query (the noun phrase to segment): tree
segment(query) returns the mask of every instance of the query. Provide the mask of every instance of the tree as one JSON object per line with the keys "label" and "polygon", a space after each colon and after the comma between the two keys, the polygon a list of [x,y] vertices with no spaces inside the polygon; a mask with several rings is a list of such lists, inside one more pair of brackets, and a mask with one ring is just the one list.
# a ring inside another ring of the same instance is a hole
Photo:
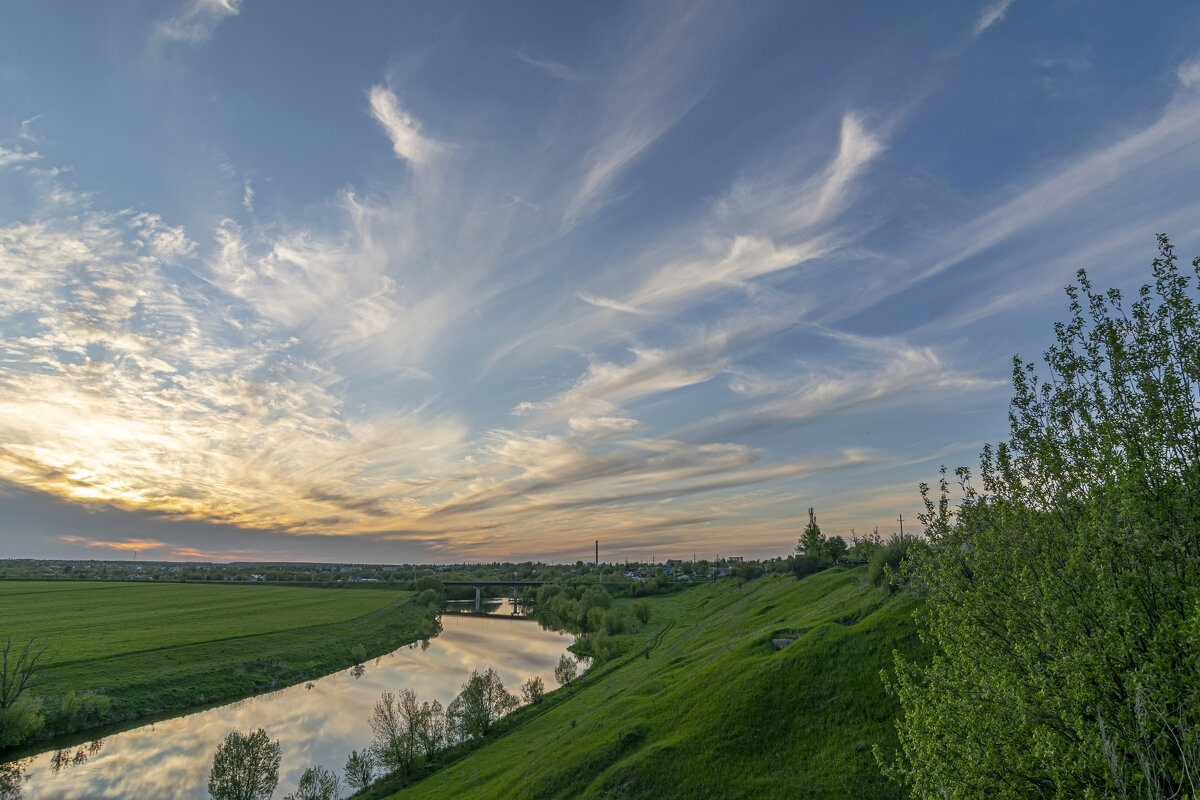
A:
{"label": "tree", "polygon": [[361,753],[353,749],[344,766],[344,773],[347,784],[356,792],[360,792],[370,786],[374,779],[375,760],[369,749]]}
{"label": "tree", "polygon": [[518,699],[506,690],[494,668],[489,668],[483,675],[474,670],[462,687],[462,692],[451,702],[446,714],[461,738],[481,738],[489,732],[496,721],[517,707]]}
{"label": "tree", "polygon": [[419,742],[427,761],[435,755],[448,744],[448,736],[446,714],[442,705],[435,699],[432,703],[428,702],[423,703],[421,707],[421,723],[418,733]]}
{"label": "tree", "polygon": [[340,781],[333,772],[318,765],[308,767],[302,774],[295,792],[286,796],[284,800],[338,800],[340,793]]}
{"label": "tree", "polygon": [[567,653],[563,653],[560,657],[559,663],[554,670],[555,679],[561,687],[563,685],[570,686],[577,673],[577,660]]}
{"label": "tree", "polygon": [[231,731],[217,749],[214,756],[207,790],[214,800],[265,800],[271,796],[278,781],[278,771],[281,759],[281,749],[278,741],[270,741],[262,728],[245,735],[236,730]]}
{"label": "tree", "polygon": [[0,748],[16,746],[40,729],[43,723],[39,700],[27,694],[27,689],[36,676],[45,653],[45,648],[38,646],[35,639],[30,639],[20,648],[10,636],[5,642],[0,652]]}
{"label": "tree", "polygon": [[826,540],[825,547],[828,557],[835,563],[845,555],[849,548],[844,538],[840,536],[833,536]]}
{"label": "tree", "polygon": [[372,750],[378,762],[387,768],[405,775],[412,771],[421,753],[420,746],[424,719],[414,691],[410,689],[402,689],[399,693],[383,692],[380,700],[375,703],[369,723],[374,735]]}
{"label": "tree", "polygon": [[808,510],[809,520],[798,542],[796,553],[823,558],[825,554],[825,539],[816,520],[814,510],[811,506]]}
{"label": "tree", "polygon": [[[1195,797],[1200,778],[1200,330],[1196,280],[1180,274],[1170,242],[1162,235],[1150,284],[1127,309],[1119,291],[1094,292],[1083,270],[1069,291],[1071,320],[1055,326],[1056,342],[1044,355],[1050,374],[1043,382],[1032,365],[1015,358],[1009,440],[981,454],[980,490],[965,467],[956,471],[962,497],[953,509],[944,469],[937,493],[922,485],[928,548],[909,557],[913,585],[927,596],[920,630],[935,652],[929,664],[897,659],[891,686],[901,701],[900,752],[883,767],[920,797]],[[1200,258],[1192,271],[1200,279]]]}
{"label": "tree", "polygon": [[538,676],[534,676],[527,680],[522,686],[522,697],[525,704],[534,705],[538,704],[542,701],[545,691],[544,681]]}

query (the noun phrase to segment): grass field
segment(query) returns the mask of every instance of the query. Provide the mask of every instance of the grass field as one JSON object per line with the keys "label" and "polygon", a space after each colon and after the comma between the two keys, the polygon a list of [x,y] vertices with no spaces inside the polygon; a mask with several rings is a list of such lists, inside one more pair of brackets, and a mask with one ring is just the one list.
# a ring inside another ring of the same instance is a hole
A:
{"label": "grass field", "polygon": [[[46,649],[43,665],[30,692],[42,698],[48,736],[209,705],[315,677],[353,664],[357,657],[375,657],[432,631],[425,610],[407,602],[410,593],[381,588],[359,590],[245,585],[37,582],[0,582],[0,641],[11,636],[18,644],[33,636]],[[62,714],[63,700],[69,693],[98,692],[109,699],[104,714]]]}
{"label": "grass field", "polygon": [[[652,601],[652,619],[644,629],[619,641],[624,653],[594,670],[571,688],[551,694],[541,707],[519,710],[507,720],[494,739],[405,789],[395,798],[560,798],[685,797],[693,798],[902,797],[902,790],[882,777],[871,754],[872,744],[894,749],[896,702],[885,695],[878,673],[891,665],[893,648],[913,655],[920,647],[911,618],[914,601],[904,596],[888,599],[865,583],[865,569],[836,569],[799,581],[781,575],[740,585],[730,579]],[[796,638],[793,644],[776,651],[772,638]]]}

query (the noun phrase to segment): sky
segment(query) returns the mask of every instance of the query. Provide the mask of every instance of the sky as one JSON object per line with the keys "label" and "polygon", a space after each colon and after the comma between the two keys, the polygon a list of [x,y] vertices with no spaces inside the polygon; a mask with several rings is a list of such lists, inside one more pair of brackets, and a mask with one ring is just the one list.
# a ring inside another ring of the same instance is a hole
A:
{"label": "sky", "polygon": [[976,465],[983,444],[1006,439],[1013,356],[1037,361],[1067,313],[1064,289],[1083,266],[1097,286],[1132,290],[1149,278],[1156,233],[1167,232],[1187,260],[1200,253],[1200,2],[1121,3],[1086,0],[687,2],[295,2],[291,0],[133,0],[119,3],[6,3],[0,34],[0,557],[402,563],[590,559],[598,539],[602,561],[787,555],[813,509],[826,536],[917,529],[920,481],[936,482],[940,466]]}

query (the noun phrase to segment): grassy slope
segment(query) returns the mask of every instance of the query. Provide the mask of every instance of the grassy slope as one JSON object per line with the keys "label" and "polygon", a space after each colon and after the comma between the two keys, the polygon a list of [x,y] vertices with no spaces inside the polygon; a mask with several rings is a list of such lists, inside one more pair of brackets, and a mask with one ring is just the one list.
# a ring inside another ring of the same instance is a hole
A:
{"label": "grassy slope", "polygon": [[[32,635],[47,648],[43,667],[30,691],[41,697],[49,721],[44,735],[209,705],[315,677],[353,664],[352,649],[360,644],[369,658],[386,652],[423,635],[424,610],[406,602],[410,593],[384,589],[358,591],[293,587],[181,584],[68,583],[0,582],[0,640],[12,636],[19,644]],[[62,696],[69,691],[101,691],[113,700],[111,710],[104,720],[68,721],[53,716]]]}
{"label": "grassy slope", "polygon": [[[652,601],[654,615],[646,629],[625,642],[627,654],[595,670],[573,688],[552,694],[542,708],[518,711],[493,741],[412,786],[396,797],[445,798],[488,797],[690,797],[796,798],[805,796],[900,797],[900,790],[879,775],[870,746],[895,747],[895,702],[884,695],[878,672],[890,665],[893,648],[911,653],[920,647],[911,621],[912,601],[902,597],[885,603],[877,590],[864,586],[865,569],[836,569],[799,581],[786,577],[764,578],[741,587],[728,580]],[[773,635],[800,635],[795,643],[778,652],[771,643]]]}

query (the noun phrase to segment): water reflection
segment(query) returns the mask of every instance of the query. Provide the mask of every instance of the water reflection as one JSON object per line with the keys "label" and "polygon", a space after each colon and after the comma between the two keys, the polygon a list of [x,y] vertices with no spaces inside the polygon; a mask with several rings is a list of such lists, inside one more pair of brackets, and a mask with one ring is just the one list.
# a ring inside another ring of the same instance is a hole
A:
{"label": "water reflection", "polygon": [[[442,618],[443,633],[418,647],[406,647],[376,660],[368,670],[364,665],[314,681],[218,708],[115,734],[88,747],[40,754],[15,767],[16,777],[0,771],[0,800],[22,797],[26,800],[147,797],[203,800],[207,795],[206,786],[213,752],[231,729],[250,731],[262,726],[271,739],[281,741],[282,759],[277,797],[293,791],[304,768],[317,763],[340,775],[350,750],[364,750],[372,739],[367,720],[382,691],[412,688],[420,699],[448,705],[472,670],[495,666],[508,690],[516,693],[527,678],[540,676],[547,686],[554,686],[553,669],[572,639],[522,620],[447,615]],[[15,794],[5,794],[7,781],[15,786]]]}

